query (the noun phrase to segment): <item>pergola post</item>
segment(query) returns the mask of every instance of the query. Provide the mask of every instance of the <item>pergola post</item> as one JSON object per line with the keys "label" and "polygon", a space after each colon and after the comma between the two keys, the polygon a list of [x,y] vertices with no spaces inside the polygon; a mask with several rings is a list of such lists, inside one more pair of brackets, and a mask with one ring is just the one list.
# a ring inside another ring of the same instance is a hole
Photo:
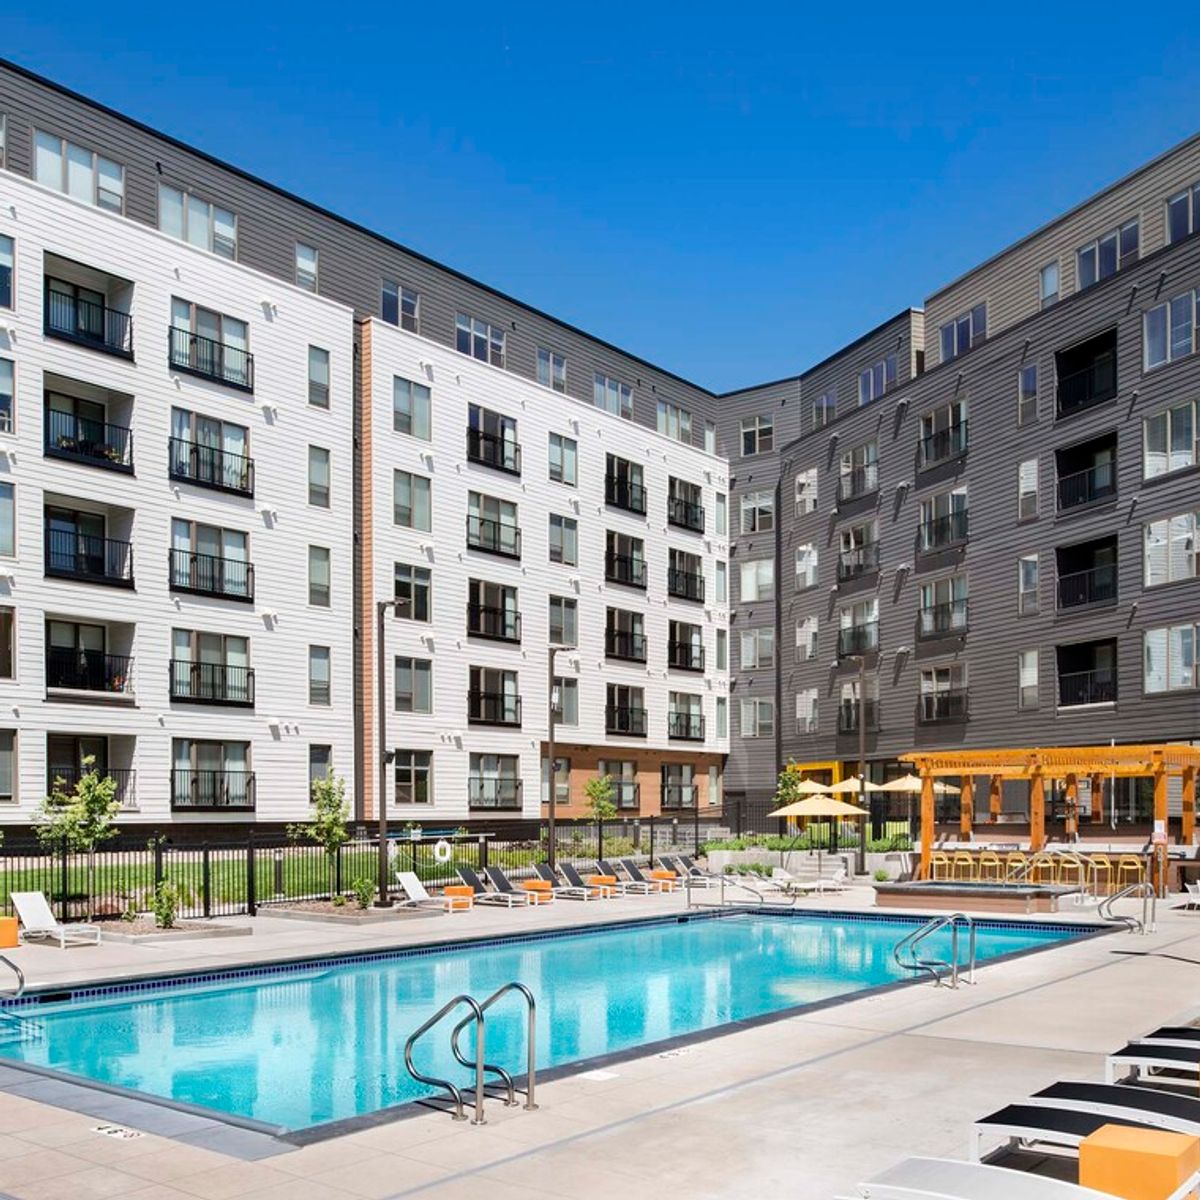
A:
{"label": "pergola post", "polygon": [[1195,808],[1196,786],[1196,769],[1193,765],[1183,768],[1182,775],[1182,817],[1181,840],[1182,844],[1191,846],[1195,839]]}
{"label": "pergola post", "polygon": [[1002,810],[1003,786],[1003,777],[994,773],[989,778],[989,822],[998,823]]}
{"label": "pergola post", "polygon": [[1065,796],[1067,808],[1066,825],[1066,833],[1069,839],[1074,840],[1078,833],[1078,806],[1079,794],[1077,773],[1068,773],[1065,778]]}
{"label": "pergola post", "polygon": [[973,783],[973,776],[967,775],[962,777],[960,799],[960,836],[963,841],[970,841],[972,837],[974,810]]}
{"label": "pergola post", "polygon": [[1093,773],[1090,778],[1091,804],[1091,819],[1094,824],[1103,824],[1104,816],[1103,789],[1103,776],[1099,773]]}
{"label": "pergola post", "polygon": [[920,803],[921,854],[920,877],[926,880],[930,878],[935,826],[934,779],[928,768],[923,766],[921,777],[922,784]]}
{"label": "pergola post", "polygon": [[1045,844],[1045,792],[1043,772],[1040,767],[1035,767],[1029,781],[1030,833],[1031,851],[1035,853],[1043,849]]}

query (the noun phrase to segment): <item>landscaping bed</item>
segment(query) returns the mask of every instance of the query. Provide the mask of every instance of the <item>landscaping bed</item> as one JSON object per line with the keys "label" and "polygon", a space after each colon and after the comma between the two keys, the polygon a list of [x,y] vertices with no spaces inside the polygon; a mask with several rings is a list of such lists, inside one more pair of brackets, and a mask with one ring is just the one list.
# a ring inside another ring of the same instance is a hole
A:
{"label": "landscaping bed", "polygon": [[415,915],[415,909],[378,909],[371,907],[364,909],[353,903],[337,905],[328,900],[309,900],[305,901],[291,901],[284,905],[259,905],[259,915],[264,917],[355,925],[367,925],[393,921],[402,915]]}
{"label": "landscaping bed", "polygon": [[102,941],[135,944],[150,944],[192,938],[215,938],[250,935],[253,929],[248,925],[228,925],[185,920],[166,928],[159,926],[152,916],[144,915],[132,921],[108,922],[102,924]]}

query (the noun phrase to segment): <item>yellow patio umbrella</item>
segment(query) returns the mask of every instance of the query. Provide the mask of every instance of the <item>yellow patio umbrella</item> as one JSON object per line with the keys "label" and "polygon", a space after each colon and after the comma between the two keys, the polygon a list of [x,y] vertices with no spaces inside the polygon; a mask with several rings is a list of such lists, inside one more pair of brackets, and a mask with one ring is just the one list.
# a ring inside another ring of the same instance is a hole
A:
{"label": "yellow patio umbrella", "polygon": [[824,817],[867,816],[866,810],[826,794],[815,794],[784,806],[766,815],[772,818],[799,817]]}
{"label": "yellow patio umbrella", "polygon": [[[914,774],[909,773],[879,786],[878,791],[918,794],[922,791],[922,779]],[[957,794],[961,793],[961,788],[940,780],[934,780],[934,792],[942,795]]]}
{"label": "yellow patio umbrella", "polygon": [[851,776],[831,786],[829,790],[832,794],[857,794],[861,791],[870,792],[882,790],[881,786],[868,780],[864,780],[856,776]]}

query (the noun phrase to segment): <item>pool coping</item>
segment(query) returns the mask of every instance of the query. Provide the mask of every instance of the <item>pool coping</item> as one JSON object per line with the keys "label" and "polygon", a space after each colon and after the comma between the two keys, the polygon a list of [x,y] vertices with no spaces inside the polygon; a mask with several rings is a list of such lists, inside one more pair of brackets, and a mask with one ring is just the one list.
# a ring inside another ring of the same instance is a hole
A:
{"label": "pool coping", "polygon": [[[625,929],[734,918],[738,916],[829,919],[854,922],[906,922],[918,927],[933,916],[890,909],[886,912],[850,912],[834,909],[804,909],[767,905],[732,905],[719,909],[666,914],[504,935],[500,934],[441,940],[408,946],[295,957],[226,968],[116,977],[72,987],[59,984],[34,987],[17,999],[0,1002],[0,1012],[37,1008],[42,1003],[150,993],[201,980],[250,979],[273,974],[289,974],[314,965],[333,969],[337,966],[432,955],[462,948],[541,941]],[[208,1125],[225,1126],[276,1147],[250,1145],[251,1154],[240,1153],[237,1144],[223,1151],[237,1157],[259,1158],[436,1111],[445,1112],[443,1096],[424,1097],[345,1118],[294,1129],[0,1055],[0,1068],[76,1089],[82,1094],[77,1105],[70,1094],[43,1101],[71,1111],[88,1112],[82,1101],[94,1093],[104,1093],[121,1100],[179,1112]],[[903,989],[926,981],[917,975],[815,1000],[539,1070],[538,1081],[551,1081],[694,1045],[717,1037]],[[1069,933],[1069,942],[1083,942],[1121,930],[1119,926],[1080,921],[1003,919],[989,916],[974,920],[977,927],[1025,928],[1039,932],[1056,929]],[[1006,952],[986,960],[978,969],[1041,953],[1061,943],[1049,942]],[[189,1135],[165,1133],[161,1136],[189,1142]],[[525,1074],[513,1073],[514,1082],[524,1086]],[[0,1083],[0,1092],[21,1085]]]}

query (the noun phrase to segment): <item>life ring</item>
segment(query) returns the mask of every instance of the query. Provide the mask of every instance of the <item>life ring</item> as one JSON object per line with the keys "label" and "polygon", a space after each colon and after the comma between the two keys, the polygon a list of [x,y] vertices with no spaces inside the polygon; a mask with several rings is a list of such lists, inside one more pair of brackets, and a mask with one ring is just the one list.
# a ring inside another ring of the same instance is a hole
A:
{"label": "life ring", "polygon": [[446,863],[453,857],[453,850],[451,845],[446,839],[440,839],[435,845],[433,851],[433,855],[436,861],[440,863]]}

